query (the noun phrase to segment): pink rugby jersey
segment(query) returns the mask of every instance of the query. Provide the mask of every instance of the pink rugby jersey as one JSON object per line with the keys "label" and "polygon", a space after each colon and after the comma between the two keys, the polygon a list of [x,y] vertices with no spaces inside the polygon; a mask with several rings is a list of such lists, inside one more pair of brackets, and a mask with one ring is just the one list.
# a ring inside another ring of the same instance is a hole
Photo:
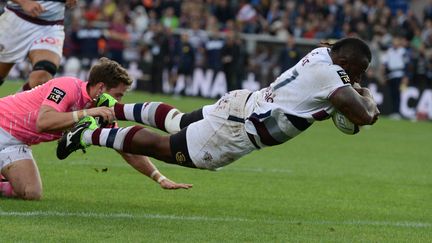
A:
{"label": "pink rugby jersey", "polygon": [[8,96],[0,99],[0,127],[25,144],[32,145],[42,142],[56,140],[61,136],[62,132],[37,132],[36,126],[36,122],[39,110],[42,105],[47,105],[60,112],[67,112],[89,108],[93,105],[92,100],[86,90],[87,82],[81,80],[73,77],[63,77],[53,79],[42,85],[38,86],[31,90]]}

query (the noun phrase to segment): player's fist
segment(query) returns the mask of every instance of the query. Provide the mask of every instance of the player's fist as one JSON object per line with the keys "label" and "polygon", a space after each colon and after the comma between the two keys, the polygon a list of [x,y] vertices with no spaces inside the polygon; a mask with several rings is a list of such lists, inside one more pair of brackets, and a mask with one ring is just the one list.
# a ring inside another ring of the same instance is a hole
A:
{"label": "player's fist", "polygon": [[105,122],[108,124],[113,123],[115,120],[115,116],[114,111],[112,108],[106,107],[96,107],[87,110],[87,114],[94,117],[99,117],[99,120],[103,121],[105,124]]}
{"label": "player's fist", "polygon": [[45,8],[39,3],[35,1],[25,0],[19,2],[25,13],[32,17],[38,17],[41,13],[45,11]]}
{"label": "player's fist", "polygon": [[65,4],[67,8],[72,8],[76,6],[77,4],[77,0],[66,0],[66,3]]}

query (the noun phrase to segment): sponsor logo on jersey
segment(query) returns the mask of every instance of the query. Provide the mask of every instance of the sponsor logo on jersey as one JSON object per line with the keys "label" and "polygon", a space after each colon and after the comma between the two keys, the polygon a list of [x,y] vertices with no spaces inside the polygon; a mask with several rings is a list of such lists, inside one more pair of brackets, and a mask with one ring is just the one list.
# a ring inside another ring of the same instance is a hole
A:
{"label": "sponsor logo on jersey", "polygon": [[59,104],[66,94],[64,91],[56,87],[54,87],[49,95],[47,99],[52,101],[56,103],[57,104]]}
{"label": "sponsor logo on jersey", "polygon": [[45,38],[41,38],[34,41],[34,44],[45,44],[52,45],[61,46],[63,45],[63,41],[62,40],[58,38],[48,37],[43,37]]}
{"label": "sponsor logo on jersey", "polygon": [[181,164],[186,161],[186,159],[185,155],[181,152],[177,152],[175,156],[176,157],[176,161],[180,164]]}
{"label": "sponsor logo on jersey", "polygon": [[350,83],[350,81],[349,77],[345,71],[344,70],[341,70],[337,71],[337,72],[341,79],[343,83],[348,84],[346,83]]}

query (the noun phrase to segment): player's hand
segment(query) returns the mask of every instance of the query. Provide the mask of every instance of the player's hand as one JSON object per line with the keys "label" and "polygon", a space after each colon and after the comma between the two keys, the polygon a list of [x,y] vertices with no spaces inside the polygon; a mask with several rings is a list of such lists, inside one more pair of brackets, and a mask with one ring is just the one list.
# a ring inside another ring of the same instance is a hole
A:
{"label": "player's hand", "polygon": [[103,120],[103,121],[108,123],[109,124],[114,122],[115,120],[115,116],[114,111],[112,108],[106,107],[96,107],[87,110],[87,114],[90,116],[96,117],[100,116]]}
{"label": "player's hand", "polygon": [[353,85],[354,88],[361,96],[366,97],[373,97],[371,92],[368,88],[360,87],[354,87]]}
{"label": "player's hand", "polygon": [[68,8],[72,8],[76,6],[77,4],[77,0],[66,0],[65,6]]}
{"label": "player's hand", "polygon": [[377,106],[374,112],[373,120],[371,124],[371,125],[375,123],[376,123],[377,119],[378,120],[380,113],[379,109],[378,108]]}
{"label": "player's hand", "polygon": [[193,184],[179,183],[174,182],[167,178],[165,179],[164,179],[160,182],[160,186],[164,189],[174,190],[177,189],[187,189],[192,188]]}
{"label": "player's hand", "polygon": [[22,1],[21,4],[20,4],[23,9],[25,13],[32,17],[38,17],[41,13],[45,11],[45,8],[39,3],[35,1]]}

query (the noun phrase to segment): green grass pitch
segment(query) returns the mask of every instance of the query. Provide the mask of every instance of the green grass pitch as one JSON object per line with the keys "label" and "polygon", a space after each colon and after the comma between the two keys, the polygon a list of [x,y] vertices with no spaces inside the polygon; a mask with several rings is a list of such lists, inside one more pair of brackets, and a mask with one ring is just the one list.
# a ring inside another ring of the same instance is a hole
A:
{"label": "green grass pitch", "polygon": [[[283,145],[257,151],[217,172],[188,169],[153,160],[163,174],[176,181],[193,183],[194,187],[189,190],[168,191],[160,188],[156,183],[135,171],[113,151],[95,147],[89,148],[86,154],[77,152],[63,162],[55,158],[55,142],[33,146],[33,152],[39,166],[44,186],[44,199],[38,202],[0,199],[0,242],[318,242],[431,242],[432,235],[432,122],[395,121],[382,118],[372,127],[363,128],[358,135],[350,136],[339,132],[330,121],[318,122],[307,131]],[[151,100],[160,100],[177,106],[184,111],[189,111],[214,101],[196,98],[177,98],[130,91],[123,102],[141,102]],[[4,96],[18,90],[19,83],[7,82],[0,89],[0,95]]]}

